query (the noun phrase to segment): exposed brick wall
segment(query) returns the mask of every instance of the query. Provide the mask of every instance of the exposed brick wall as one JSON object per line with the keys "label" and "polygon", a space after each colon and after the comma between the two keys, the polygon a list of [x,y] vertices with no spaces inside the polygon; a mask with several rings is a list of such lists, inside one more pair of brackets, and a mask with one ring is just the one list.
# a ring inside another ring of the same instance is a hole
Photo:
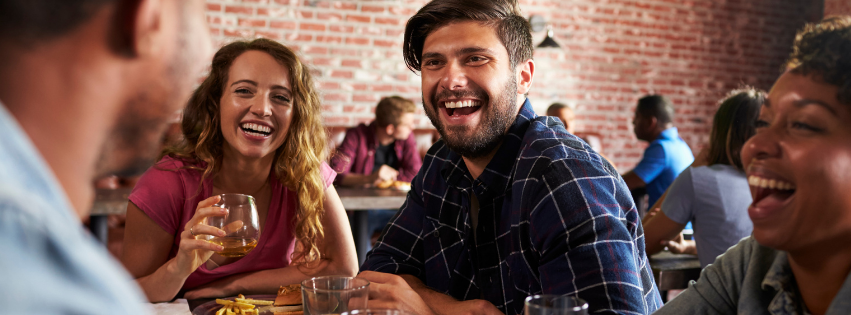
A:
{"label": "exposed brick wall", "polygon": [[833,15],[851,15],[851,1],[847,0],[824,0],[824,16]]}
{"label": "exposed brick wall", "polygon": [[[778,75],[780,66],[788,52],[795,32],[805,21],[821,18],[822,5],[796,0],[520,0],[524,15],[541,14],[554,27],[555,37],[563,49],[540,49],[535,52],[537,71],[530,97],[540,115],[550,103],[557,101],[568,103],[576,109],[580,130],[603,134],[603,151],[623,172],[632,167],[640,158],[644,145],[633,137],[630,124],[635,101],[644,94],[654,92],[669,96],[676,105],[676,122],[684,139],[696,150],[705,144],[717,100],[729,90],[745,83],[767,89]],[[404,22],[424,4],[425,0],[362,1],[288,0],[208,0],[208,18],[217,45],[236,38],[261,36],[278,40],[299,50],[306,61],[313,65],[323,95],[325,123],[331,126],[348,126],[372,120],[375,103],[384,95],[397,94],[420,101],[420,77],[405,68],[401,53]],[[427,129],[431,124],[423,114],[416,122]],[[546,32],[533,33],[536,44],[541,41]],[[845,3],[849,0],[827,0]]]}

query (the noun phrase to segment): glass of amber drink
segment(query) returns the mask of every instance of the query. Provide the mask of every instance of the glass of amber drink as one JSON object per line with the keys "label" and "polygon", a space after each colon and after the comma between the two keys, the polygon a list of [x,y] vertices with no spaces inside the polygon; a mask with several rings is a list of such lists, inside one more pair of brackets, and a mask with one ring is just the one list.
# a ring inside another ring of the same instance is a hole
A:
{"label": "glass of amber drink", "polygon": [[221,200],[213,206],[227,209],[228,213],[224,216],[212,216],[206,218],[206,224],[224,230],[227,234],[223,237],[214,237],[210,236],[208,240],[213,243],[223,246],[223,250],[217,254],[227,257],[243,257],[257,246],[260,236],[260,232],[259,219],[255,202],[254,197],[249,195],[237,194],[221,194]]}

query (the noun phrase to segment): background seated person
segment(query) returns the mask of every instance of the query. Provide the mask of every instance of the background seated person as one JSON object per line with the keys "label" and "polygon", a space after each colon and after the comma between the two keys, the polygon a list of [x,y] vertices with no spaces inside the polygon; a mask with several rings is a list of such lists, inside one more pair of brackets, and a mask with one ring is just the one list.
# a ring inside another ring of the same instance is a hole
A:
{"label": "background seated person", "polygon": [[421,72],[424,110],[442,138],[431,147],[404,203],[366,259],[359,277],[370,281],[369,306],[373,308],[398,308],[420,314],[523,314],[525,297],[537,294],[574,294],[590,303],[590,311],[629,314],[649,314],[662,304],[644,250],[640,219],[622,181],[614,168],[577,137],[569,134],[557,120],[535,114],[531,101],[525,97],[532,86],[535,68],[530,28],[514,0],[432,0],[416,13],[406,25],[403,55],[410,69]]}
{"label": "background seated person", "polygon": [[[335,174],[321,159],[326,139],[320,113],[320,103],[309,70],[289,48],[270,40],[259,39],[249,42],[235,42],[222,47],[214,57],[210,74],[198,88],[190,100],[182,121],[185,140],[180,146],[165,151],[165,156],[144,174],[129,197],[123,262],[152,302],[169,301],[184,290],[186,299],[232,296],[238,294],[274,293],[282,285],[297,283],[316,275],[353,275],[357,268],[353,239],[343,207],[331,183]],[[195,237],[201,235],[223,236],[223,231],[203,223],[207,216],[224,214],[223,208],[210,207],[220,199],[220,193],[239,193],[255,196],[261,230],[257,247],[242,258],[227,258],[213,253],[222,247]]]}
{"label": "background seated person", "polygon": [[753,201],[747,211],[753,223],[753,234],[730,249],[702,271],[701,278],[655,314],[851,314],[851,194],[851,104],[851,16],[828,18],[817,24],[809,24],[797,35],[787,71],[778,78],[765,100],[756,123],[756,134],[747,141],[741,151]]}
{"label": "background seated person", "polygon": [[335,184],[346,186],[373,186],[383,182],[397,180],[409,183],[420,169],[422,161],[416,147],[416,142],[413,134],[415,105],[412,101],[398,96],[391,96],[381,99],[375,109],[376,119],[369,125],[361,124],[354,128],[347,130],[345,138],[336,151],[330,162],[331,167],[338,173]]}
{"label": "background seated person", "polygon": [[[334,183],[343,186],[374,186],[387,181],[411,182],[423,163],[417,148],[413,132],[415,105],[412,101],[398,96],[389,96],[379,101],[375,111],[376,119],[369,125],[362,124],[347,131],[343,141],[336,151],[330,163],[332,168],[339,173]],[[370,244],[375,242],[381,230],[395,213],[395,210],[369,210],[368,215],[368,231],[374,232]]]}
{"label": "background seated person", "polygon": [[545,115],[559,118],[567,131],[572,134],[575,134],[575,113],[570,107],[565,104],[559,103],[552,103],[548,108]]}
{"label": "background seated person", "polygon": [[[647,253],[651,255],[660,251],[669,244],[674,252],[696,253],[699,257],[702,268],[711,263],[721,254],[752,233],[752,225],[747,214],[747,207],[752,202],[740,155],[741,149],[745,142],[755,133],[754,124],[764,97],[763,93],[752,88],[733,91],[720,105],[713,119],[706,166],[689,167],[677,177],[666,193],[659,212],[645,221],[644,226]],[[689,221],[694,222],[695,242],[679,242],[671,245],[669,241],[677,237]]]}
{"label": "background seated person", "polygon": [[674,116],[674,110],[669,100],[661,95],[650,95],[639,99],[633,121],[634,133],[639,140],[651,142],[645,150],[641,160],[635,168],[622,176],[630,190],[646,187],[648,198],[648,205],[653,205],[680,173],[695,160],[691,150],[684,140],[679,137],[677,129],[673,124]]}
{"label": "background seated person", "polygon": [[612,165],[611,161],[602,152],[602,147],[599,139],[593,135],[583,134],[577,134],[575,130],[576,126],[575,121],[575,113],[570,107],[562,103],[553,103],[548,108],[545,115],[559,118],[562,122],[569,133],[579,136],[584,141],[589,144],[592,148],[594,150],[604,158]]}

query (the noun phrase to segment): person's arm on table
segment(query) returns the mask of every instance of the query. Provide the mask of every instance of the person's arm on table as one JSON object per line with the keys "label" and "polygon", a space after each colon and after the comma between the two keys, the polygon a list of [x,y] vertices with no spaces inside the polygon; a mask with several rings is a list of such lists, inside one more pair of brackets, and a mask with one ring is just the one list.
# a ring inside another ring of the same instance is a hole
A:
{"label": "person's arm on table", "polygon": [[666,241],[664,245],[667,246],[669,251],[676,254],[684,254],[697,255],[696,243],[692,240],[685,240],[681,232],[679,235],[672,240]]}
{"label": "person's arm on table", "polygon": [[[602,312],[624,314],[648,314],[660,306],[661,301],[652,280],[652,274],[646,264],[644,252],[640,250],[641,225],[630,196],[616,173],[610,173],[590,160],[565,159],[553,163],[543,171],[540,180],[527,182],[523,204],[531,211],[529,220],[533,249],[526,249],[540,254],[537,271],[543,294],[574,294],[583,299],[589,304],[589,312]],[[573,176],[581,173],[582,178]]]}
{"label": "person's arm on table", "polygon": [[660,212],[652,217],[644,226],[645,239],[646,245],[645,249],[648,256],[660,252],[669,242],[677,237],[686,225],[674,221],[667,217],[665,213],[660,211]]}
{"label": "person's arm on table", "polygon": [[410,275],[399,275],[370,271],[363,271],[357,276],[370,281],[370,298],[369,302],[370,308],[399,309],[422,315],[504,315],[491,303],[485,300],[478,300],[459,301],[448,295],[435,291],[428,287],[417,277]]}
{"label": "person's arm on table", "polygon": [[[388,308],[398,308],[412,311],[420,315],[441,314],[500,314],[491,303],[483,300],[469,301],[458,301],[448,295],[429,289],[419,277],[425,275],[422,242],[425,211],[421,197],[422,190],[420,177],[415,177],[412,182],[412,189],[398,214],[391,221],[375,246],[368,254],[359,276],[380,285],[370,285],[370,295],[368,304],[372,307],[377,305]],[[471,313],[463,313],[463,309],[468,309]]]}
{"label": "person's arm on table", "polygon": [[[693,204],[695,193],[692,178],[692,169],[687,167],[674,181],[668,188],[664,201],[660,206],[661,211],[649,218],[644,225],[645,238],[646,244],[646,251],[649,256],[662,250],[670,241],[675,239],[693,216]],[[671,246],[685,245],[677,243]],[[680,247],[675,247],[675,249],[680,249]],[[685,251],[686,247],[681,249]]]}
{"label": "person's arm on table", "polygon": [[349,173],[341,178],[338,182],[339,185],[352,187],[376,185],[382,182],[395,180],[398,173],[398,171],[387,165],[383,165],[377,170],[376,170],[371,174],[361,174]]}
{"label": "person's arm on table", "polygon": [[[325,215],[321,216],[325,234],[324,239],[319,243],[321,256],[320,260],[308,266],[300,265],[291,265],[283,268],[264,270],[234,275],[220,279],[186,292],[184,298],[191,299],[230,296],[240,294],[267,294],[276,292],[281,285],[287,285],[301,282],[312,277],[327,275],[335,275],[356,276],[358,267],[353,238],[345,211],[334,187],[330,186],[325,191]],[[300,245],[297,250],[301,249]]]}
{"label": "person's arm on table", "polygon": [[459,314],[464,315],[468,314],[495,315],[504,315],[492,303],[486,300],[479,299],[463,301],[459,301],[448,295],[433,290],[424,284],[420,279],[410,275],[400,275],[407,283],[431,309],[435,314],[442,315],[450,315]]}
{"label": "person's arm on table", "polygon": [[336,150],[334,154],[330,160],[329,165],[337,174],[334,183],[343,186],[362,186],[372,184],[376,181],[377,176],[373,174],[359,174],[351,172],[354,162],[354,160],[357,155],[359,144],[363,140],[361,135],[357,132],[357,128],[352,128],[347,131],[344,140]]}

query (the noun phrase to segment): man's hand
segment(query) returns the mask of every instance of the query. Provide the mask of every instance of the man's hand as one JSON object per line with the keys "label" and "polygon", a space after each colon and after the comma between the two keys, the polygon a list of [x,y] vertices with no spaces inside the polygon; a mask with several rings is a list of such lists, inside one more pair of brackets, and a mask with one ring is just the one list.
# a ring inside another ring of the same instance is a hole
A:
{"label": "man's hand", "polygon": [[387,165],[382,165],[379,169],[374,171],[372,175],[373,177],[373,185],[377,185],[382,182],[393,181],[397,179],[399,172],[395,169]]}
{"label": "man's hand", "polygon": [[384,308],[405,310],[420,315],[505,315],[487,300],[478,300],[458,301],[447,295],[431,290],[414,277],[409,275],[399,276],[391,274],[369,271],[364,271],[357,276],[370,281],[369,291],[369,300],[368,304],[370,308]]}
{"label": "man's hand", "polygon": [[411,288],[405,280],[396,275],[371,271],[363,271],[356,277],[365,279],[370,282],[369,289],[369,297],[368,304],[370,308],[396,309],[408,311],[420,315],[433,315],[434,313],[418,294]]}
{"label": "man's hand", "polygon": [[476,299],[477,300],[458,301],[441,306],[445,312],[438,312],[438,314],[443,315],[457,314],[464,315],[505,315],[497,309],[492,303],[486,300]]}
{"label": "man's hand", "polygon": [[680,254],[686,254],[697,255],[696,245],[694,241],[684,240],[683,235],[679,234],[675,239],[668,241],[662,241],[663,245],[667,246],[669,251],[673,253]]}

